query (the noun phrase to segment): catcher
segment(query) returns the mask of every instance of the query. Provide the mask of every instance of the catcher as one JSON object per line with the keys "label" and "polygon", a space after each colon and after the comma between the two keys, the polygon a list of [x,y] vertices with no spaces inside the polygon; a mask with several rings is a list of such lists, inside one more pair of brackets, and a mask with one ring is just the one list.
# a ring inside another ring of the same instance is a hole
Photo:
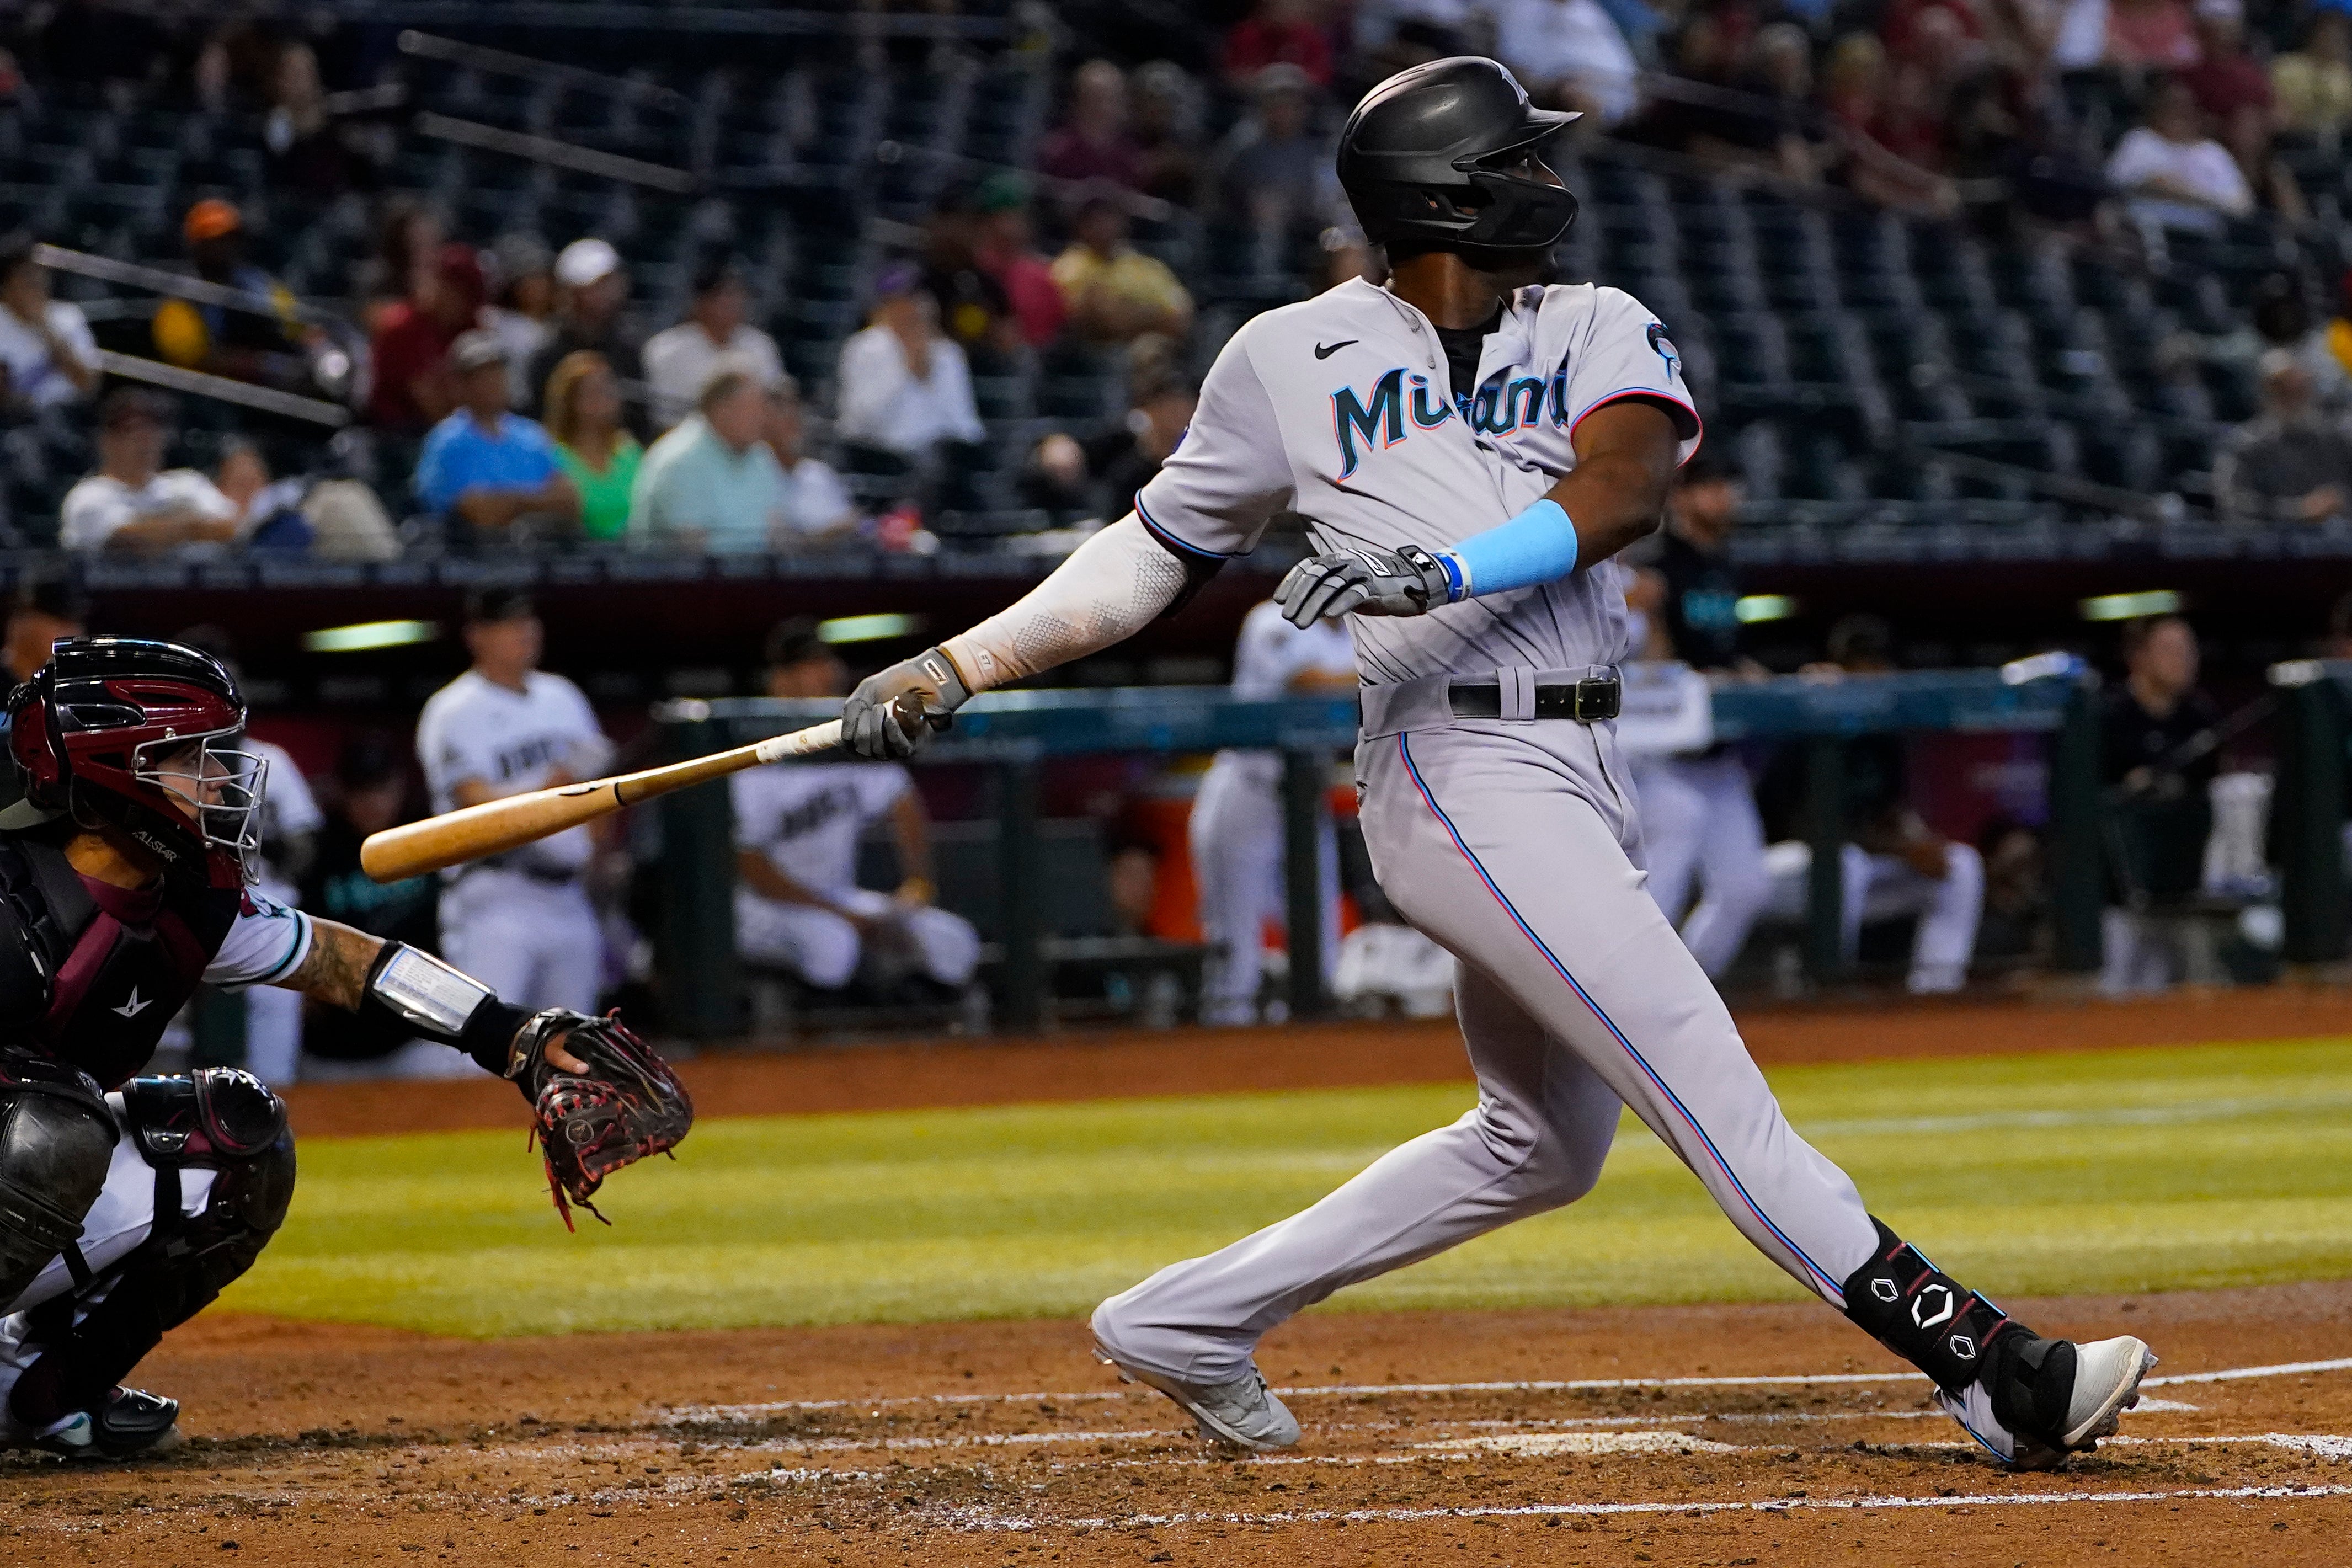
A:
{"label": "catcher", "polygon": [[8,698],[9,747],[25,778],[25,798],[0,814],[0,1444],[36,1445],[70,1456],[127,1458],[176,1443],[177,1402],[119,1384],[166,1331],[199,1311],[251,1266],[287,1215],[296,1169],[283,1102],[245,1071],[207,1068],[184,1078],[135,1078],[200,980],[228,986],[276,984],[351,1009],[383,1012],[518,1083],[530,1104],[560,1213],[586,1201],[611,1170],[676,1144],[691,1123],[691,1106],[674,1074],[616,1022],[558,1009],[526,1015],[465,974],[421,952],[281,906],[247,886],[267,763],[237,748],[247,712],[232,676],[212,657],[173,643],[74,637]]}

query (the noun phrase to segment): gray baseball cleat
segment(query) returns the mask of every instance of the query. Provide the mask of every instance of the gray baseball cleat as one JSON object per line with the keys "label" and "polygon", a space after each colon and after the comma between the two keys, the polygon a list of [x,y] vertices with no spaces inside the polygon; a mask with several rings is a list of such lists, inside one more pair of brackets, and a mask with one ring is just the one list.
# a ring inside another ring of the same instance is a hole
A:
{"label": "gray baseball cleat", "polygon": [[2001,1404],[2013,1416],[2007,1422],[1996,1412],[1994,1392],[2000,1373],[1979,1380],[1958,1396],[1938,1391],[1937,1402],[1989,1450],[2021,1469],[2048,1469],[2061,1467],[2071,1453],[2095,1451],[2098,1439],[2116,1432],[2122,1412],[2138,1404],[2140,1383],[2158,1360],[2144,1342],[2127,1335],[2078,1345],[2067,1341],[2032,1341],[2019,1351]]}
{"label": "gray baseball cleat", "polygon": [[1122,1381],[1144,1383],[1167,1395],[1193,1418],[1202,1437],[1256,1453],[1295,1446],[1301,1432],[1296,1418],[1272,1392],[1254,1363],[1244,1376],[1216,1384],[1191,1383],[1123,1361],[1097,1340],[1094,1349],[1097,1360],[1118,1370]]}

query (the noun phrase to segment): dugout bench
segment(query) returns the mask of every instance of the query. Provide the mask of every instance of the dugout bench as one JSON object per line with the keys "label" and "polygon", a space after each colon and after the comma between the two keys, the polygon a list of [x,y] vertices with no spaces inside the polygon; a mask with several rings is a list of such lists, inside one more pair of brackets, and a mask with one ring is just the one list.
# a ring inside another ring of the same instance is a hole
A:
{"label": "dugout bench", "polygon": [[[1326,1014],[1316,892],[1316,816],[1332,753],[1354,744],[1357,710],[1352,698],[1235,699],[1225,687],[990,692],[972,700],[917,762],[983,765],[991,771],[1003,1023],[1030,1029],[1043,1020],[1049,978],[1038,838],[1040,768],[1052,756],[1112,752],[1201,752],[1235,746],[1281,751],[1291,954],[1287,981],[1291,1016]],[[1817,981],[1839,976],[1844,742],[1859,735],[1908,731],[2023,731],[2050,735],[2050,881],[2061,970],[2096,970],[2106,875],[2096,686],[2061,660],[2035,660],[1998,669],[1906,672],[1825,679],[1794,676],[1723,685],[1710,696],[1716,740],[1791,740],[1805,747],[1804,837],[1813,847],[1804,948],[1808,971]],[[2282,693],[2280,778],[2273,839],[2282,862],[2287,960],[2319,963],[2344,956],[2347,930],[2344,829],[2352,709],[2352,662],[2293,661],[2270,672]],[[657,943],[674,1027],[691,1037],[723,1037],[738,1029],[731,805],[723,787],[682,791],[659,802],[667,880]],[[733,699],[667,701],[655,710],[665,760],[706,753],[836,716],[838,702]]]}

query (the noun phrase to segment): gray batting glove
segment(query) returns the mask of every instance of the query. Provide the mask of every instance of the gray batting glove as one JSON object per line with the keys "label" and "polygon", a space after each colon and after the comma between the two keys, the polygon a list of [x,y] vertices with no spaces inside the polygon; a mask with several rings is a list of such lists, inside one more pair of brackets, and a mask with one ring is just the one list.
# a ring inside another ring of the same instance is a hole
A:
{"label": "gray batting glove", "polygon": [[1280,583],[1275,596],[1286,619],[1304,629],[1319,619],[1335,618],[1351,613],[1396,616],[1417,616],[1453,601],[1452,578],[1433,555],[1416,544],[1392,551],[1354,548],[1316,555],[1295,565]]}
{"label": "gray batting glove", "polygon": [[951,714],[971,696],[945,651],[935,647],[909,659],[889,667],[863,680],[845,701],[842,712],[843,745],[856,755],[871,760],[901,760],[912,755],[930,735],[951,727]]}

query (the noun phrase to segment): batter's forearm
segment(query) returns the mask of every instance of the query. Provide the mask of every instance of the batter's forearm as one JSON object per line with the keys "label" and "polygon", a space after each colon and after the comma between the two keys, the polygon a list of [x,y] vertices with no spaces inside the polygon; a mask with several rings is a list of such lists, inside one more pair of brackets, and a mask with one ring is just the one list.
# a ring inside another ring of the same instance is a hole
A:
{"label": "batter's forearm", "polygon": [[1147,626],[1172,605],[1187,583],[1187,567],[1131,513],[1087,540],[1061,566],[1014,605],[941,645],[971,693],[990,689],[1114,646]]}
{"label": "batter's forearm", "polygon": [[1565,510],[1576,527],[1578,563],[1590,567],[1655,531],[1660,525],[1672,472],[1671,462],[1662,468],[1643,455],[1618,451],[1581,464],[1554,487],[1547,496]]}
{"label": "batter's forearm", "polygon": [[310,949],[293,973],[278,984],[284,988],[305,993],[329,1004],[348,1009],[357,1009],[364,996],[366,977],[384,941],[335,921],[313,919]]}

